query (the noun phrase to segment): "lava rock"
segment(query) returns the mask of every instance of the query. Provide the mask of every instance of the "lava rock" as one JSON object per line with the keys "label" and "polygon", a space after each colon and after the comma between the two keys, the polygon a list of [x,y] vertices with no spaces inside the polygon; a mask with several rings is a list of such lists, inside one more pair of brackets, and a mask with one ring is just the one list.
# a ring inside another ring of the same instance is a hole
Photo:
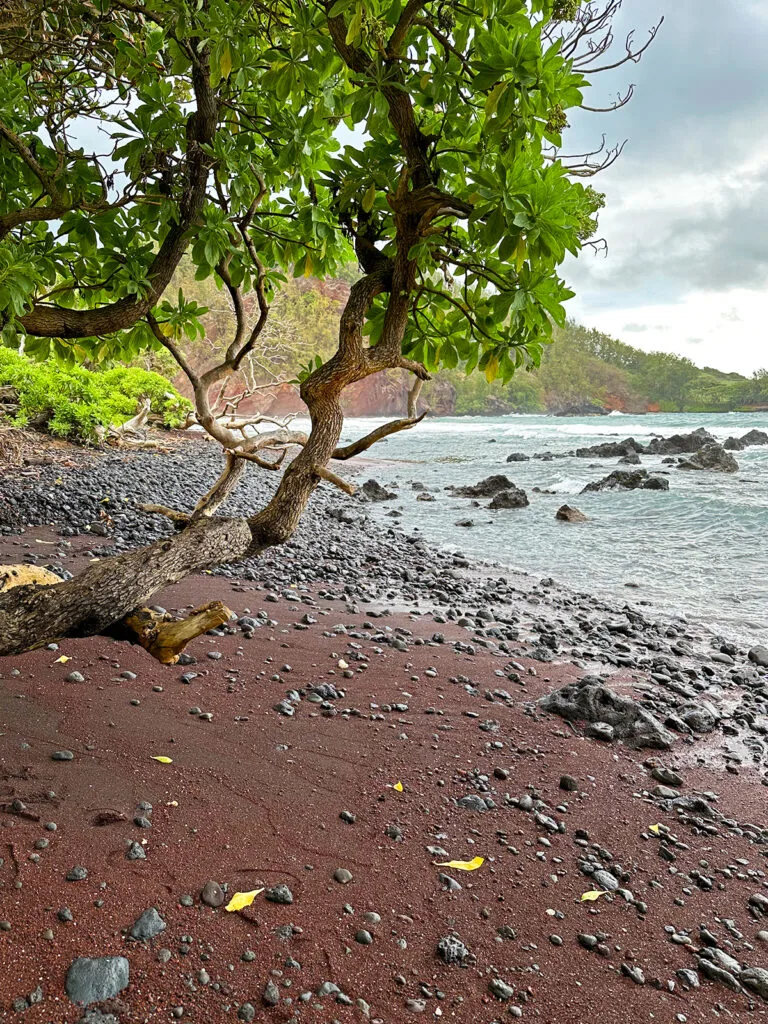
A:
{"label": "lava rock", "polygon": [[529,500],[525,491],[520,488],[514,487],[497,492],[487,507],[492,510],[503,509],[517,509],[529,506]]}
{"label": "lava rock", "polygon": [[703,446],[688,459],[679,463],[677,469],[682,470],[694,470],[716,472],[734,473],[738,471],[739,465],[735,458],[731,455],[720,444],[712,443]]}
{"label": "lava rock", "polygon": [[443,962],[449,965],[461,965],[466,961],[469,956],[469,951],[463,942],[455,936],[449,935],[441,938],[437,944],[437,955]]}
{"label": "lava rock", "polygon": [[664,477],[656,475],[651,475],[645,470],[617,470],[598,481],[589,483],[582,489],[581,493],[600,492],[604,491],[641,489],[654,490],[669,490],[669,481]]}
{"label": "lava rock", "polygon": [[135,921],[130,930],[130,938],[141,941],[152,939],[166,930],[166,923],[155,908],[153,907],[148,909]]}
{"label": "lava rock", "polygon": [[294,900],[293,894],[287,885],[281,883],[268,889],[265,894],[265,899],[270,902],[278,904],[287,905],[293,904]]}
{"label": "lava rock", "polygon": [[555,519],[561,521],[572,523],[580,523],[587,522],[588,518],[584,513],[577,509],[564,503],[555,513]]}
{"label": "lava rock", "polygon": [[675,737],[650,713],[630,698],[615,693],[594,677],[586,676],[542,697],[538,702],[540,707],[570,721],[582,720],[591,723],[605,723],[613,728],[615,736],[632,746],[670,749]]}
{"label": "lava rock", "polygon": [[130,970],[129,961],[123,956],[109,956],[100,958],[77,958],[71,965],[67,973],[65,987],[67,995],[72,1002],[84,1005],[106,1001],[115,997],[128,986]]}
{"label": "lava rock", "polygon": [[514,482],[504,475],[499,474],[490,476],[486,478],[475,485],[448,488],[455,495],[459,497],[477,498],[492,497],[501,491],[513,489],[512,490],[516,489]]}
{"label": "lava rock", "polygon": [[388,491],[380,485],[377,481],[370,479],[363,484],[361,490],[370,501],[379,502],[390,501],[398,496],[394,493]]}

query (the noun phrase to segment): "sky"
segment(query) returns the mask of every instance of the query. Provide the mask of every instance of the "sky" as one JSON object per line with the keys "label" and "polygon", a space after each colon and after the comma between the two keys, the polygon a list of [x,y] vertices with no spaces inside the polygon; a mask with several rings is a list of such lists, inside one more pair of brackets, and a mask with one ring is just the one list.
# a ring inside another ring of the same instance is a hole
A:
{"label": "sky", "polygon": [[652,45],[639,62],[596,76],[585,102],[602,108],[631,82],[637,87],[629,105],[610,114],[578,113],[564,139],[567,152],[581,152],[598,144],[604,132],[609,144],[628,140],[618,163],[588,182],[607,196],[597,233],[608,241],[607,257],[587,250],[564,267],[564,277],[578,295],[567,305],[569,315],[639,348],[680,353],[700,365],[749,374],[768,365],[768,319],[765,308],[768,297],[768,0],[626,0],[616,22],[617,56],[627,32],[635,28],[637,41],[645,41],[649,29],[663,14],[665,21]]}

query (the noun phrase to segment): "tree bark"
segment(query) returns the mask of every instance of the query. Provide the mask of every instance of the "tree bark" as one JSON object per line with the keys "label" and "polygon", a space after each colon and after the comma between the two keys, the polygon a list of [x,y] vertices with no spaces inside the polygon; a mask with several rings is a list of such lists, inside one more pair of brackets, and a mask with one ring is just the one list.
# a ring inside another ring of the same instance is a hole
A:
{"label": "tree bark", "polygon": [[244,557],[252,543],[251,531],[246,520],[204,517],[193,522],[182,532],[170,538],[165,538],[139,550],[95,563],[74,579],[50,586],[27,585],[14,587],[12,592],[0,594],[0,656],[15,655],[52,643],[64,637],[84,637],[109,632],[111,626],[145,604],[157,590],[180,581],[191,573],[229,561],[236,561]]}

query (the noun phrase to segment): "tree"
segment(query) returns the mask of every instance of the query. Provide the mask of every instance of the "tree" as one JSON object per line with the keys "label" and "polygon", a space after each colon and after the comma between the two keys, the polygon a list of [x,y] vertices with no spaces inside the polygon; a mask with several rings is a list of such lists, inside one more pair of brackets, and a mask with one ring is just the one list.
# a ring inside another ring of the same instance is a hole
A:
{"label": "tree", "polygon": [[[268,0],[88,0],[80,2],[17,0],[0,28],[3,59],[0,69],[0,312],[6,345],[22,339],[27,353],[98,362],[131,358],[144,346],[162,346],[172,354],[191,383],[199,421],[226,451],[222,476],[189,516],[165,510],[182,530],[142,551],[97,563],[73,581],[0,598],[0,654],[15,653],[57,637],[118,630],[152,646],[155,627],[133,612],[156,590],[206,566],[257,554],[288,539],[320,480],[352,490],[328,465],[357,455],[384,436],[419,423],[418,390],[437,366],[482,370],[488,379],[510,380],[516,369],[537,364],[571,294],[557,272],[567,252],[577,253],[594,232],[602,197],[578,179],[606,165],[591,154],[569,161],[559,155],[569,110],[581,107],[592,74],[638,58],[643,51],[629,38],[621,57],[605,56],[613,41],[612,20],[622,0],[471,0],[317,0],[307,4]],[[225,427],[211,411],[210,394],[241,367],[264,330],[274,289],[285,271],[323,276],[348,259],[352,247],[362,271],[343,310],[335,354],[309,369],[300,386],[313,423],[309,435],[281,430],[249,440]],[[203,308],[166,288],[186,251],[203,279],[212,275],[230,297],[237,325],[218,362],[199,374],[186,362],[178,340],[199,333]],[[415,376],[407,415],[341,448],[342,391],[368,375],[399,366]],[[248,465],[277,471],[290,444],[300,445],[270,502],[245,521],[215,516]],[[358,133],[340,153],[334,129],[342,121]],[[259,316],[249,323],[243,296],[255,293]]]}

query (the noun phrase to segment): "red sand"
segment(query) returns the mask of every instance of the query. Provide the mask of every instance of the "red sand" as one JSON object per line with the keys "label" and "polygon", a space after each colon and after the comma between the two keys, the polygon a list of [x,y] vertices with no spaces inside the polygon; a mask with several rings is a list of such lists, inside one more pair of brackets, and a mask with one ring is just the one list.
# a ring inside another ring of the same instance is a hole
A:
{"label": "red sand", "polygon": [[[239,1003],[252,1001],[259,1021],[363,1021],[360,1008],[337,1005],[331,996],[301,1004],[297,995],[328,980],[371,1005],[370,1017],[390,1024],[436,1018],[469,1024],[508,1020],[511,1005],[544,1024],[662,1022],[746,1019],[750,999],[703,980],[699,992],[667,991],[676,969],[696,965],[691,951],[668,942],[664,925],[690,930],[695,943],[703,920],[725,941],[730,937],[714,918],[729,916],[756,950],[747,953],[736,939],[730,952],[753,965],[768,966],[746,901],[765,879],[715,876],[715,893],[681,892],[685,884],[658,855],[658,841],[640,837],[650,824],[664,820],[688,846],[673,865],[682,873],[707,861],[709,874],[742,858],[761,871],[760,848],[732,835],[695,836],[635,794],[652,784],[641,762],[650,755],[581,738],[555,717],[531,718],[522,704],[579,674],[572,666],[537,666],[525,689],[493,674],[508,662],[486,653],[457,656],[448,645],[410,648],[406,654],[357,639],[369,661],[362,671],[346,636],[322,637],[337,622],[359,628],[366,618],[320,600],[319,625],[300,631],[292,628],[308,607],[285,602],[264,605],[259,592],[235,592],[227,580],[201,576],[157,597],[168,608],[221,598],[240,614],[265,608],[280,624],[258,630],[254,639],[202,637],[190,647],[198,666],[162,668],[140,649],[98,638],[63,642],[60,649],[0,660],[0,791],[0,917],[13,927],[0,935],[0,1016],[32,1024],[76,1022],[82,1014],[64,996],[64,976],[73,957],[126,953],[132,978],[117,1007],[122,1023],[170,1019],[172,1007],[184,1006],[183,1021],[234,1021]],[[649,906],[645,920],[620,898],[582,905],[577,898],[592,887],[578,868],[574,829],[584,828],[632,874],[628,887]],[[385,713],[385,721],[322,715],[305,700],[289,720],[272,710],[289,688],[329,680],[348,691],[338,708],[404,702],[409,711]],[[686,782],[721,794],[720,810],[741,820],[761,820],[765,791],[748,772],[735,777],[684,766]],[[200,905],[199,892],[208,878],[230,883],[230,892],[287,882],[296,898],[292,907],[267,903],[262,896],[238,915]],[[567,802],[566,834],[549,836],[530,815],[503,804],[504,793],[520,796],[531,785],[553,806]],[[474,790],[464,777],[473,768],[492,776],[494,767],[509,770],[509,780],[490,779],[498,809],[482,814],[457,808],[452,801]],[[464,886],[459,893],[443,892],[427,844],[443,846],[454,859],[487,858],[476,873],[448,872]],[[127,941],[123,932],[149,906],[156,906],[169,927],[148,945]],[[455,930],[476,957],[475,966],[446,967],[435,956],[437,940]],[[484,689],[503,686],[514,694],[512,707],[468,695],[448,678],[463,672]],[[449,639],[471,638],[460,628],[387,616],[376,627],[403,625],[428,639],[437,628]],[[607,932],[610,958],[580,948],[576,934]],[[291,1004],[267,1009],[260,999],[271,972]],[[511,1004],[494,1001],[487,984],[495,971],[517,991]],[[370,947],[354,942],[367,910],[382,915]],[[9,1005],[41,984],[45,999],[18,1018]],[[408,1012],[404,1000],[423,998],[420,983],[446,993],[444,999],[427,998],[423,1015]],[[151,832],[131,823],[141,799],[154,804]],[[621,962],[641,964],[648,982],[641,988],[619,973]],[[144,863],[125,860],[127,841],[147,839]],[[580,794],[558,791],[563,772],[579,779]],[[2,542],[0,562],[20,559],[18,543]],[[663,762],[683,765],[691,750],[680,744]],[[89,869],[86,882],[64,882],[73,864]],[[51,761],[51,751],[67,748],[76,754],[71,764]],[[39,838],[51,839],[38,864],[28,860]],[[17,797],[40,822],[8,812]],[[291,923],[298,929],[289,941],[274,935],[274,928]],[[501,723],[498,735],[479,730],[478,723],[491,718]],[[345,887],[332,880],[339,866],[355,876]],[[101,811],[125,816],[110,825],[94,824]],[[345,655],[356,676],[344,680],[337,661]],[[497,927],[514,927],[517,939],[499,941]],[[75,923],[60,924],[55,912],[69,906]],[[196,983],[202,967],[222,989]],[[194,705],[215,716],[210,723],[188,713]],[[384,831],[394,822],[405,839],[395,843]],[[85,684],[63,681],[73,669],[85,675]],[[189,670],[204,673],[185,686],[178,677]],[[183,935],[194,938],[187,956],[178,953]],[[167,965],[155,959],[162,946],[173,952]],[[339,820],[342,809],[357,815],[353,826]],[[289,954],[301,963],[301,970],[283,968]],[[276,682],[269,678],[286,663],[293,667]],[[153,754],[173,757],[171,766],[152,761]],[[179,904],[182,893],[196,898],[190,909]],[[245,949],[256,952],[254,963],[240,961]],[[209,648],[223,652],[218,662],[205,657]],[[138,673],[134,682],[119,677],[124,669]],[[518,854],[500,845],[500,831]]]}

